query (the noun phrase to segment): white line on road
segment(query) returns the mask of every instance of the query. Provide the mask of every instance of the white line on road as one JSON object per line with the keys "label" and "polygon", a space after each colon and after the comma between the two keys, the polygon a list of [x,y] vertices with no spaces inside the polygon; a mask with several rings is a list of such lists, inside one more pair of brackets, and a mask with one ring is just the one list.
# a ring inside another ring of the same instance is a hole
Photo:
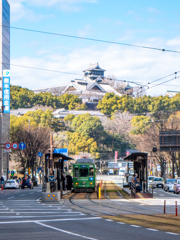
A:
{"label": "white line on road", "polygon": [[7,198],[10,199],[15,198],[13,197],[9,197],[11,198]]}
{"label": "white line on road", "polygon": [[26,194],[23,194],[19,196],[24,196]]}
{"label": "white line on road", "polygon": [[30,194],[34,194],[36,192],[30,192],[32,193],[28,193]]}
{"label": "white line on road", "polygon": [[105,219],[105,220],[111,222],[109,221],[114,221],[110,219]]}
{"label": "white line on road", "polygon": [[68,234],[75,236],[76,236],[87,239],[92,240],[96,240],[98,239],[92,238],[78,234],[72,232],[66,231],[65,230],[53,227],[39,222],[35,222],[38,224],[45,227],[58,231]]}
{"label": "white line on road", "polygon": [[180,234],[170,232],[166,232],[167,234],[176,235],[180,235]]}
{"label": "white line on road", "polygon": [[137,228],[141,226],[135,225],[129,225],[132,227],[137,227]]}
{"label": "white line on road", "polygon": [[161,196],[165,196],[163,194],[159,194]]}
{"label": "white line on road", "polygon": [[[67,218],[67,215],[55,215],[41,216],[18,216],[18,217],[13,215],[13,216],[0,217],[0,221],[2,219],[6,219],[11,218],[9,219],[14,218],[48,218],[49,220],[49,217],[62,217],[66,216]],[[87,214],[81,214],[83,213],[76,215],[77,216],[82,216]],[[74,215],[68,215],[69,218],[71,216],[76,217]]]}
{"label": "white line on road", "polygon": [[127,223],[120,222],[116,222],[119,224],[125,224]]}
{"label": "white line on road", "polygon": [[156,229],[146,228],[147,230],[154,231],[160,231]]}
{"label": "white line on road", "polygon": [[[98,220],[103,218],[100,217],[92,217],[88,218],[73,218],[57,219],[52,219],[42,220],[38,220],[38,222],[52,222],[67,221],[75,221],[84,220],[82,221],[87,220]],[[25,221],[12,221],[0,222],[0,226],[2,224],[9,224],[24,223],[33,223],[36,221],[32,220],[29,220]]]}

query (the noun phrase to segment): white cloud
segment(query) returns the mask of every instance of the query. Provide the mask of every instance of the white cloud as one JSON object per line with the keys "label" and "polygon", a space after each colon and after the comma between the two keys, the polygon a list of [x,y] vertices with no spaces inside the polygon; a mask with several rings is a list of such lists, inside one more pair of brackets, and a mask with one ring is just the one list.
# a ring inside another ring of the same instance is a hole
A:
{"label": "white cloud", "polygon": [[173,47],[173,46],[178,47],[180,47],[180,36],[177,37],[173,39],[171,39],[167,41],[167,45]]}
{"label": "white cloud", "polygon": [[26,0],[8,0],[10,4],[11,8],[11,21],[13,22],[18,20],[24,17],[25,18],[27,19],[28,18],[32,20],[36,20],[41,17],[42,19],[42,16],[34,15],[33,11],[31,10],[26,6],[30,5],[29,6],[48,7],[55,6],[57,7],[63,11],[79,11],[81,10],[80,5],[82,3],[95,3],[98,1],[96,0],[30,0],[32,1]]}
{"label": "white cloud", "polygon": [[[27,57],[16,58],[11,60],[11,64],[15,63],[19,65],[56,70],[67,72],[82,74],[83,75],[82,71],[88,67],[90,63],[94,63],[99,62],[100,66],[106,70],[106,76],[110,76],[114,75],[118,79],[125,79],[129,81],[138,82],[144,84],[165,76],[180,70],[179,63],[179,54],[173,53],[150,50],[145,49],[112,45],[107,45],[103,44],[104,48],[91,45],[89,48],[76,49],[69,53],[64,55],[58,52],[51,54],[47,53],[46,57],[31,58]],[[20,85],[31,89],[49,86],[65,85],[75,78],[81,78],[81,76],[65,74],[22,68],[11,66],[11,83],[14,85]],[[168,90],[180,90],[180,89],[174,87],[162,85],[163,86],[158,86],[148,90],[147,93],[153,95],[164,94]],[[179,78],[169,83],[173,85],[177,84],[178,86]],[[152,40],[150,40],[152,47],[153,45]],[[148,41],[146,45],[150,45]],[[155,85],[150,85],[151,87]]]}

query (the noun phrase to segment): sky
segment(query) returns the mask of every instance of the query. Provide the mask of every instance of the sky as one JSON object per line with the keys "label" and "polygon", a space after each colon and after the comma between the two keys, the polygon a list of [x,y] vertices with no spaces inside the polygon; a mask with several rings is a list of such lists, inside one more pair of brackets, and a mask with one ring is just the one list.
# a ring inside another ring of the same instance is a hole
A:
{"label": "sky", "polygon": [[[82,70],[89,68],[90,64],[99,63],[100,67],[106,70],[105,77],[113,77],[119,80],[124,80],[129,81],[131,86],[140,86],[138,84],[145,86],[147,95],[157,96],[165,94],[167,90],[176,91],[180,91],[180,64],[180,53],[165,51],[161,51],[103,42],[86,40],[50,34],[46,34],[15,29],[20,28],[67,35],[101,40],[164,49],[180,51],[180,0],[174,0],[173,3],[168,0],[125,0],[29,0],[8,0],[11,8],[11,84],[33,89],[46,87],[66,85],[72,80],[76,78],[82,78],[83,74]],[[53,71],[38,70],[32,68],[39,68]],[[159,77],[163,79],[158,82]],[[167,75],[172,75],[164,79]],[[177,72],[175,80],[175,72]]]}

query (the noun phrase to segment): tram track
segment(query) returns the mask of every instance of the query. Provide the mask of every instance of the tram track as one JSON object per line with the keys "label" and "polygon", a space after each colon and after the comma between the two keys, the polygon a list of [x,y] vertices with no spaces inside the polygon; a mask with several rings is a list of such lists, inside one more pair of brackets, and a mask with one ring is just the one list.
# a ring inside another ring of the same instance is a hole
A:
{"label": "tram track", "polygon": [[[76,193],[68,199],[74,205],[82,209],[88,210],[94,212],[102,214],[102,216],[107,216],[104,218],[113,217],[119,217],[123,222],[123,220],[128,221],[142,221],[142,219],[137,218],[137,216],[135,217],[130,216],[122,214],[114,214],[107,212],[91,208],[87,207],[81,205],[76,202],[75,203],[74,197],[77,196],[78,193]],[[128,212],[132,213],[136,213],[137,215],[146,216],[152,217],[156,219],[156,221],[146,220],[143,219],[144,223],[145,222],[149,224],[165,225],[167,225],[167,224],[159,222],[159,220],[165,220],[166,218],[159,216],[147,214],[143,214],[138,212],[130,211],[128,211]],[[92,203],[98,205],[102,207],[109,208],[117,210],[119,210],[123,211],[121,208],[118,208],[110,206],[104,205],[106,204],[98,203],[96,202],[91,199],[90,200],[91,193],[87,193],[84,199],[86,199],[90,201]],[[171,224],[171,222],[169,222],[168,225],[178,227],[180,227],[180,224]],[[168,220],[172,220],[175,221],[175,219],[173,218],[168,218]],[[128,210],[123,210],[126,211],[127,213],[127,211]]]}

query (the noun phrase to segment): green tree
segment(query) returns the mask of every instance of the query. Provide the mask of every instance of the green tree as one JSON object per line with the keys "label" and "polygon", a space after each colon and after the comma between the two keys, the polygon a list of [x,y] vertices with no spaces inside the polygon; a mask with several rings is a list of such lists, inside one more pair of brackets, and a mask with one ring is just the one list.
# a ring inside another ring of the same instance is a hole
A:
{"label": "green tree", "polygon": [[151,123],[151,118],[146,116],[140,115],[142,116],[134,116],[131,121],[132,127],[132,129],[130,133],[134,135],[144,134],[146,130],[150,127],[152,122]]}

